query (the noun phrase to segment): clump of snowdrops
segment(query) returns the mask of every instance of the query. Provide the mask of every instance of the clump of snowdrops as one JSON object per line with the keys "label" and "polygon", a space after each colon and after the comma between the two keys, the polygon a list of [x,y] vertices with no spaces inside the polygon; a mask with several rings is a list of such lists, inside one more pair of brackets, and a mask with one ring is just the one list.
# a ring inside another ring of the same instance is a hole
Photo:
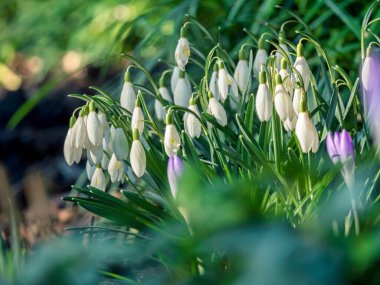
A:
{"label": "clump of snowdrops", "polygon": [[[285,217],[294,228],[318,216],[319,202],[333,191],[342,191],[351,204],[343,217],[337,217],[329,223],[336,234],[360,233],[360,215],[373,200],[373,191],[378,171],[369,171],[367,178],[356,179],[356,168],[363,162],[374,158],[374,149],[366,125],[366,108],[359,95],[360,78],[353,82],[344,70],[337,65],[332,66],[323,45],[309,33],[292,29],[292,20],[281,25],[278,30],[273,28],[258,35],[246,31],[252,41],[242,43],[237,54],[230,53],[203,27],[194,18],[188,17],[180,31],[178,43],[173,56],[174,65],[167,68],[163,63],[159,64],[160,74],[152,74],[132,56],[123,54],[130,62],[125,71],[123,88],[110,94],[96,87],[92,87],[99,95],[74,94],[70,96],[83,100],[85,105],[73,112],[64,146],[64,156],[69,165],[86,159],[86,171],[90,187],[73,187],[83,195],[64,198],[82,206],[100,216],[138,231],[147,227],[153,229],[167,216],[181,220],[188,226],[190,235],[195,233],[191,221],[197,217],[189,205],[189,193],[181,198],[181,188],[192,188],[181,184],[181,177],[194,172],[203,185],[216,185],[219,180],[226,186],[242,182],[250,184],[250,198],[259,199],[259,210],[263,215]],[[192,45],[192,33],[195,29],[202,33],[209,48],[208,54],[203,54],[197,46]],[[142,85],[133,81],[135,73],[143,73],[146,79]],[[363,41],[372,10],[372,6],[363,23]],[[116,190],[121,190],[127,200],[108,195]],[[365,76],[365,86],[371,86]]]}

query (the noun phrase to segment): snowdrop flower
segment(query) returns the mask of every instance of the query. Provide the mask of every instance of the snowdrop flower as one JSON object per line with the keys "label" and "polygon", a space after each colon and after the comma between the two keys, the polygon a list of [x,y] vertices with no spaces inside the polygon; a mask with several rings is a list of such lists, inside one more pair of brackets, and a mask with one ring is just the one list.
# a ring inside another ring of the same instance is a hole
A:
{"label": "snowdrop flower", "polygon": [[[135,102],[135,107],[133,111],[131,123],[132,130],[136,129],[136,127],[139,131],[141,135],[142,134],[144,129],[144,116],[142,110],[140,106],[140,100],[138,97]],[[141,92],[139,90],[139,96],[141,96]]]}
{"label": "snowdrop flower", "polygon": [[117,160],[116,156],[117,155],[113,154],[110,161],[108,165],[108,171],[110,175],[111,180],[113,183],[117,181],[121,181],[123,177],[123,166],[121,161]]}
{"label": "snowdrop flower", "polygon": [[216,64],[214,64],[213,70],[209,83],[209,90],[214,94],[215,98],[219,99],[218,82],[218,65]]}
{"label": "snowdrop flower", "polygon": [[259,74],[261,70],[262,65],[265,65],[268,55],[265,49],[264,44],[264,40],[263,36],[261,36],[259,41],[257,53],[253,64],[254,77],[258,79],[259,78]]}
{"label": "snowdrop flower", "polygon": [[180,70],[176,65],[173,69],[172,75],[171,78],[171,90],[174,95],[174,93],[175,89],[179,79],[179,72]]}
{"label": "snowdrop flower", "polygon": [[177,197],[178,187],[177,189],[178,180],[181,176],[183,171],[183,163],[181,159],[176,154],[174,155],[169,157],[167,170],[167,174],[170,187],[173,197],[175,198]]}
{"label": "snowdrop flower", "polygon": [[88,153],[89,155],[88,159],[95,165],[101,164],[103,157],[103,146],[101,145],[99,146],[93,146],[91,149],[90,148]]}
{"label": "snowdrop flower", "polygon": [[93,164],[92,166],[89,160],[87,160],[86,165],[86,172],[88,180],[92,181],[91,180],[94,174],[96,168]]}
{"label": "snowdrop flower", "polygon": [[121,128],[116,128],[114,132],[113,139],[113,151],[118,161],[126,160],[128,156],[128,141],[123,129]]}
{"label": "snowdrop flower", "polygon": [[179,134],[175,127],[173,123],[173,119],[171,111],[169,111],[166,116],[166,124],[164,140],[164,147],[166,152],[169,157],[176,154],[179,150],[180,146],[181,143]]}
{"label": "snowdrop flower", "polygon": [[93,101],[91,101],[89,107],[89,113],[87,121],[87,129],[88,137],[90,141],[93,146],[99,146],[102,144],[103,134],[103,129],[100,121],[95,111],[95,106]]}
{"label": "snowdrop flower", "polygon": [[258,117],[261,122],[265,121],[269,121],[272,116],[273,105],[272,96],[267,85],[266,80],[266,73],[265,71],[261,71],[259,75],[259,83],[258,90],[256,96],[256,110]]}
{"label": "snowdrop flower", "polygon": [[184,71],[189,59],[190,55],[190,48],[188,40],[186,36],[186,29],[187,28],[183,27],[181,28],[180,37],[175,52],[175,57],[177,64],[179,68],[180,69]]}
{"label": "snowdrop flower", "polygon": [[[285,36],[285,34],[283,30],[282,29],[279,33],[279,45],[283,51],[287,54],[289,54],[289,51],[287,46],[284,42]],[[281,61],[283,57],[283,55],[277,50],[275,55],[276,57],[276,65],[279,71],[281,68]],[[291,58],[289,56],[289,58],[291,62]]]}
{"label": "snowdrop flower", "polygon": [[103,154],[101,162],[101,166],[103,170],[107,170],[108,168],[109,163],[110,161],[107,155],[103,152]]}
{"label": "snowdrop flower", "polygon": [[219,66],[218,79],[217,83],[219,94],[220,97],[223,102],[226,100],[228,95],[229,89],[231,86],[231,93],[236,97],[238,97],[238,86],[234,78],[229,74],[225,68],[223,61],[219,60]]}
{"label": "snowdrop flower", "polygon": [[303,92],[304,92],[302,88],[298,82],[296,82],[295,87],[293,98],[293,108],[296,115],[298,116],[299,112],[299,108],[301,100],[301,96]]}
{"label": "snowdrop flower", "polygon": [[284,127],[286,131],[290,132],[294,130],[296,126],[297,119],[297,115],[295,114],[293,114],[292,119],[291,121],[289,118],[284,122]]}
{"label": "snowdrop flower", "polygon": [[120,103],[123,108],[132,113],[132,112],[134,108],[134,104],[136,99],[136,95],[134,89],[130,80],[130,74],[128,70],[125,74],[124,83],[121,94],[120,99]]}
{"label": "snowdrop flower", "polygon": [[[165,87],[164,83],[164,79],[162,76],[160,79],[160,83],[159,92],[163,99],[167,100],[170,104],[172,102],[171,95],[170,97],[169,90]],[[163,107],[161,103],[157,100],[155,100],[155,109],[156,115],[159,120],[164,120],[166,115],[166,112]]]}
{"label": "snowdrop flower", "polygon": [[247,89],[250,77],[249,70],[248,57],[244,49],[244,46],[242,46],[239,52],[239,59],[238,63],[234,72],[234,78],[238,86],[241,93],[245,93],[246,89]]}
{"label": "snowdrop flower", "polygon": [[285,58],[284,57],[281,61],[281,68],[279,74],[280,74],[283,81],[283,85],[291,97],[293,94],[293,85],[291,76],[288,71],[287,62]]}
{"label": "snowdrop flower", "polygon": [[70,119],[70,123],[69,127],[64,143],[64,157],[67,164],[71,166],[74,162],[76,157],[77,157],[76,153],[77,151],[73,142],[75,133],[74,135],[75,130],[74,128],[76,121],[76,119],[73,115]]}
{"label": "snowdrop flower", "polygon": [[[302,78],[304,90],[307,91],[310,83],[310,80],[311,72],[309,67],[304,56],[303,46],[301,42],[299,42],[297,46],[297,56],[296,60],[294,64],[294,68],[299,72]],[[298,78],[299,82],[300,78]]]}
{"label": "snowdrop flower", "polygon": [[86,124],[84,120],[84,110],[81,110],[75,124],[76,125],[75,130],[75,135],[74,133],[75,141],[75,147],[78,148],[83,148],[84,146],[85,140],[87,136],[87,133]]}
{"label": "snowdrop flower", "polygon": [[276,76],[276,83],[274,100],[275,108],[282,122],[284,122],[288,119],[292,120],[293,118],[293,113],[294,113],[292,104],[291,99],[289,95],[283,86],[281,77],[278,73]]}
{"label": "snowdrop flower", "polygon": [[85,106],[84,109],[83,114],[84,114],[83,118],[85,130],[84,135],[85,133],[84,137],[83,148],[88,149],[92,147],[92,145],[89,139],[87,129],[87,123],[89,110],[88,106]]}
{"label": "snowdrop flower", "polygon": [[300,96],[302,97],[300,105],[300,110],[297,121],[296,126],[295,132],[298,140],[300,144],[301,148],[304,153],[308,153],[311,150],[314,154],[318,150],[319,146],[319,139],[317,131],[313,123],[309,117],[307,106],[306,96],[304,93]]}
{"label": "snowdrop flower", "polygon": [[136,127],[133,131],[133,142],[131,148],[130,157],[130,161],[132,169],[134,173],[137,177],[142,177],[145,172],[146,168],[146,157],[144,148],[140,140],[140,135],[139,131]]}
{"label": "snowdrop flower", "polygon": [[214,116],[217,122],[222,126],[226,126],[227,124],[227,117],[225,109],[223,107],[215,97],[214,99],[214,97],[211,91],[209,93],[208,91],[209,103],[207,112],[213,116]]}
{"label": "snowdrop flower", "polygon": [[106,186],[106,182],[104,174],[102,168],[99,166],[97,166],[92,177],[91,182],[91,186],[103,191],[105,191]]}
{"label": "snowdrop flower", "polygon": [[[184,116],[184,125],[186,133],[188,133],[191,138],[195,137],[199,138],[199,137],[201,133],[201,124],[194,114],[187,112],[186,112]],[[190,100],[189,105],[189,109],[199,116],[200,118],[200,114],[197,106],[193,97]]]}
{"label": "snowdrop flower", "polygon": [[186,107],[191,96],[191,87],[186,81],[185,76],[185,72],[181,70],[179,72],[179,78],[175,88],[174,95],[174,103],[179,106]]}

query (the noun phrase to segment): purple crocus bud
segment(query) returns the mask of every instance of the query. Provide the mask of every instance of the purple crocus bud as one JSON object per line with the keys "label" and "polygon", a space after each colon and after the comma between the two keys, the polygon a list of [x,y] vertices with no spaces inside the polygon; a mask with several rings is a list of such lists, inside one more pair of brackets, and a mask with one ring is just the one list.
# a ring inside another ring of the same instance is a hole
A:
{"label": "purple crocus bud", "polygon": [[179,156],[175,155],[169,157],[168,164],[167,173],[170,187],[174,198],[176,198],[177,192],[177,183],[183,171],[183,163]]}
{"label": "purple crocus bud", "polygon": [[326,139],[326,145],[328,153],[330,157],[334,164],[335,164],[339,161],[340,157],[337,149],[334,142],[335,135],[334,138],[330,131],[329,132]]}
{"label": "purple crocus bud", "polygon": [[349,133],[344,129],[342,130],[340,141],[340,152],[341,160],[345,161],[346,160],[350,157],[354,158],[354,147],[352,139]]}

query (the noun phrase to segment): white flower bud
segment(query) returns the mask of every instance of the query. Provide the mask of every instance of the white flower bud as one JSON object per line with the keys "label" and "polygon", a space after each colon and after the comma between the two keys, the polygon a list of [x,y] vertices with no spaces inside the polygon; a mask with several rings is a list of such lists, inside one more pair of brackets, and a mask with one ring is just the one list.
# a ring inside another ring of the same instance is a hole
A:
{"label": "white flower bud", "polygon": [[293,113],[294,113],[291,99],[284,87],[281,81],[281,78],[279,74],[277,74],[275,92],[274,100],[275,108],[282,122],[284,122],[288,119],[292,120],[293,118]]}
{"label": "white flower bud", "polygon": [[121,162],[117,160],[115,154],[113,154],[110,161],[108,165],[108,171],[110,175],[111,180],[113,183],[117,181],[122,181],[123,177],[123,166]]}
{"label": "white flower bud", "polygon": [[132,130],[134,130],[136,127],[139,131],[141,135],[142,134],[144,129],[144,116],[141,108],[137,102],[136,100],[136,105],[133,111],[133,113],[131,123]]}
{"label": "white flower bud", "polygon": [[92,181],[91,180],[94,174],[96,168],[93,164],[92,166],[89,160],[87,160],[86,165],[86,172],[88,180]]}
{"label": "white flower bud", "polygon": [[258,79],[259,75],[259,73],[261,70],[262,65],[265,65],[268,55],[265,49],[260,49],[260,47],[257,51],[256,57],[255,57],[253,65],[254,77]]}
{"label": "white flower bud", "polygon": [[180,74],[180,76],[176,85],[174,93],[174,103],[177,105],[184,107],[186,107],[191,96],[191,88],[184,78],[184,74],[182,78]]}
{"label": "white flower bud", "polygon": [[[307,92],[310,82],[311,72],[309,67],[304,56],[303,55],[303,47],[301,42],[297,46],[297,56],[296,60],[294,64],[294,68],[299,72],[302,78],[304,90]],[[295,81],[301,81],[301,80],[297,74],[297,73],[294,74],[298,80]]]}
{"label": "white flower bud", "polygon": [[185,70],[185,67],[188,62],[190,54],[190,49],[188,40],[184,37],[181,37],[178,42],[175,52],[175,58],[178,66],[181,70]]}
{"label": "white flower bud", "polygon": [[208,111],[206,111],[210,114],[214,116],[218,123],[222,126],[226,126],[227,124],[227,117],[226,112],[222,105],[218,102],[216,98],[212,97],[209,100]]}
{"label": "white flower bud", "polygon": [[178,67],[176,65],[173,69],[173,70],[171,78],[171,90],[174,95],[175,89],[176,88],[179,78],[179,71],[180,71]]}
{"label": "white flower bud", "polygon": [[140,140],[139,139],[139,133],[137,129],[135,129],[133,133],[133,140],[131,148],[130,156],[130,160],[131,166],[133,171],[137,177],[142,177],[145,172],[146,168],[146,157],[144,148]]}
{"label": "white flower bud", "polygon": [[263,83],[259,84],[257,93],[256,98],[256,110],[258,117],[261,122],[270,120],[272,116],[273,105],[272,96],[266,83]]}
{"label": "white flower bud", "polygon": [[295,88],[293,98],[293,108],[296,115],[298,116],[299,112],[300,105],[301,99],[301,95],[303,91],[301,87],[299,86]]}
{"label": "white flower bud", "polygon": [[218,85],[218,72],[214,70],[212,73],[211,78],[209,82],[209,88],[212,93],[213,93],[215,98],[218,99],[219,99],[219,94]]}
{"label": "white flower bud", "polygon": [[[160,120],[164,120],[166,115],[166,112],[163,107],[161,103],[157,100],[155,100],[155,111],[158,119]],[[168,90],[166,87],[162,86],[159,89],[159,93],[161,94],[162,98],[170,102],[172,101]]]}
{"label": "white flower bud", "polygon": [[103,170],[107,170],[108,168],[109,163],[110,161],[107,155],[103,152],[103,156],[101,162],[101,166]]}
{"label": "white flower bud", "polygon": [[[199,137],[201,133],[201,124],[194,114],[186,112],[184,116],[184,125],[186,133],[188,133],[191,138],[195,137],[199,138]],[[200,117],[200,114],[197,105],[196,106],[194,102],[191,101],[194,99],[190,99],[191,102],[189,106],[189,109],[195,113]]]}
{"label": "white flower bud", "polygon": [[67,164],[71,166],[74,162],[75,156],[75,149],[71,143],[73,135],[73,129],[71,128],[69,128],[64,143],[64,157],[67,163]]}
{"label": "white flower bud", "polygon": [[96,167],[96,168],[92,177],[91,182],[91,186],[103,191],[105,191],[106,186],[106,182],[105,177],[103,171],[101,167]]}
{"label": "white flower bud", "polygon": [[165,131],[164,142],[164,147],[166,152],[169,157],[176,154],[179,151],[181,142],[180,137],[175,127],[172,123],[166,125]]}
{"label": "white flower bud", "polygon": [[92,145],[97,146],[101,146],[103,137],[103,128],[95,111],[94,106],[92,101],[90,104],[90,110],[87,121],[87,131],[89,139]]}
{"label": "white flower bud", "polygon": [[92,164],[97,165],[101,163],[103,156],[103,150],[102,145],[100,146],[94,146],[90,149],[89,150],[90,157],[88,158],[94,163]]}
{"label": "white flower bud", "polygon": [[319,144],[319,140],[317,131],[309,116],[307,112],[300,112],[297,120],[295,132],[296,134],[302,150],[305,153],[309,153],[307,152],[311,151],[314,153],[318,150]]}
{"label": "white flower bud", "polygon": [[234,73],[234,78],[241,92],[241,93],[245,93],[246,90],[248,86],[250,76],[249,72],[249,68],[248,61],[244,59],[243,60],[239,60]]}
{"label": "white flower bud", "polygon": [[121,106],[127,110],[132,113],[136,99],[136,94],[132,85],[130,81],[124,83],[120,98],[120,102]]}
{"label": "white flower bud", "polygon": [[116,130],[115,128],[113,139],[113,147],[114,153],[117,159],[118,160],[123,161],[121,160],[126,160],[128,156],[128,141],[123,129],[121,128],[117,128]]}

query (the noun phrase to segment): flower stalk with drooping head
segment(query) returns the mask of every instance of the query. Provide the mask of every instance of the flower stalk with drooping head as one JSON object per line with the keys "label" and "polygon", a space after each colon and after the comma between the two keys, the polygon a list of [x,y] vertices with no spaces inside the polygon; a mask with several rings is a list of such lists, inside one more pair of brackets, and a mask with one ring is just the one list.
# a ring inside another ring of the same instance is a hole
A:
{"label": "flower stalk with drooping head", "polygon": [[136,99],[136,95],[134,89],[130,80],[130,74],[129,70],[127,70],[124,77],[124,83],[120,97],[120,103],[123,108],[132,113],[134,106],[135,101]]}
{"label": "flower stalk with drooping head", "polygon": [[174,125],[172,110],[170,108],[166,116],[166,124],[164,140],[164,147],[166,152],[169,157],[175,154],[179,151],[181,143],[179,134],[177,130]]}
{"label": "flower stalk with drooping head", "polygon": [[319,140],[318,133],[312,121],[309,116],[307,108],[307,102],[305,93],[303,92],[301,96],[301,100],[299,108],[299,113],[296,124],[295,131],[298,140],[303,153],[307,153],[311,151],[314,153],[318,150],[319,146]]}
{"label": "flower stalk with drooping head", "polygon": [[175,52],[175,58],[179,69],[184,71],[189,59],[190,55],[190,48],[189,43],[187,37],[187,32],[186,23],[181,29],[180,34],[180,38],[177,45]]}
{"label": "flower stalk with drooping head", "polygon": [[238,63],[234,72],[234,78],[238,86],[241,93],[244,94],[248,86],[249,81],[250,77],[248,59],[248,55],[244,45],[243,44],[239,51],[239,59]]}
{"label": "flower stalk with drooping head", "polygon": [[259,79],[259,74],[261,70],[262,65],[266,65],[265,64],[268,58],[268,55],[265,49],[265,44],[264,35],[262,35],[259,40],[258,44],[258,48],[255,59],[254,60],[253,66],[254,76],[255,78]]}
{"label": "flower stalk with drooping head", "polygon": [[133,131],[133,140],[131,148],[130,156],[130,160],[131,166],[133,171],[137,177],[142,177],[145,172],[146,168],[146,157],[144,148],[140,140],[140,133],[139,131],[136,127]]}
{"label": "flower stalk with drooping head", "polygon": [[270,120],[272,116],[273,105],[273,101],[272,96],[268,87],[266,77],[266,73],[263,69],[260,73],[259,78],[259,84],[257,93],[256,98],[256,110],[258,117],[261,122]]}
{"label": "flower stalk with drooping head", "polygon": [[[304,56],[304,51],[302,42],[300,41],[297,46],[297,57],[295,62],[293,68],[297,70],[301,76],[301,78],[299,78],[295,81],[301,81],[302,78],[303,85],[305,92],[307,92],[310,82],[311,72],[306,60]],[[296,75],[298,77],[299,77],[297,73]]]}
{"label": "flower stalk with drooping head", "polygon": [[[192,138],[196,137],[199,138],[201,134],[201,124],[197,117],[193,114],[189,112],[186,112],[184,116],[184,127],[187,134]],[[200,117],[200,113],[195,101],[193,94],[190,100],[188,108],[192,111],[199,117]]]}
{"label": "flower stalk with drooping head", "polygon": [[[161,75],[159,82],[159,92],[162,98],[171,103],[172,101],[168,88],[165,85],[165,75],[167,71]],[[166,112],[163,107],[160,101],[159,100],[155,100],[155,109],[156,115],[159,120],[164,120],[166,116]]]}

